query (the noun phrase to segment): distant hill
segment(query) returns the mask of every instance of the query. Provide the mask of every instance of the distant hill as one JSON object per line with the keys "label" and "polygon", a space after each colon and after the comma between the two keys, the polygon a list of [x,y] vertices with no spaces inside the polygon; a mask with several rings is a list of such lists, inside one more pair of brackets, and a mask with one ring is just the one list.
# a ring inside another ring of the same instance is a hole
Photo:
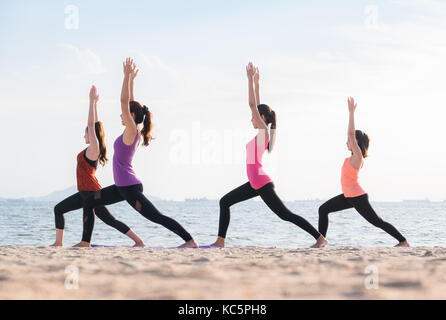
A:
{"label": "distant hill", "polygon": [[76,186],[72,186],[66,189],[53,192],[45,196],[39,197],[29,197],[23,199],[26,201],[55,201],[62,200],[71,195],[77,192]]}

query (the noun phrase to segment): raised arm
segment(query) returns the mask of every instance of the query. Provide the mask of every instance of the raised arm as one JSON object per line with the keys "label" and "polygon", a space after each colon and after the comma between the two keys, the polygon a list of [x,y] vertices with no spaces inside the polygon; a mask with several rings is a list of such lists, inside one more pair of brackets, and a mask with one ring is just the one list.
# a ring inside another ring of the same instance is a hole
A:
{"label": "raised arm", "polygon": [[255,87],[255,91],[256,101],[257,105],[261,104],[260,99],[259,85],[259,81],[260,77],[259,70],[260,69],[256,68],[256,72],[253,78]]}
{"label": "raised arm", "polygon": [[352,97],[348,98],[349,119],[348,132],[348,136],[352,150],[353,156],[352,154],[351,163],[354,168],[359,169],[361,166],[363,159],[362,151],[361,150],[357,142],[356,138],[356,134],[354,118],[354,114],[357,107],[357,105]]}
{"label": "raised arm", "polygon": [[257,103],[255,95],[253,78],[254,76],[255,71],[254,70],[254,66],[250,62],[246,68],[248,80],[248,87],[249,101],[249,105],[251,109],[257,109]]}
{"label": "raised arm", "polygon": [[[98,99],[97,99],[94,104],[94,109],[95,119],[95,123],[99,121],[97,109],[97,105]],[[99,96],[98,97],[99,99]]]}
{"label": "raised arm", "polygon": [[132,59],[127,58],[123,65],[124,76],[121,94],[121,105],[122,117],[124,124],[126,128],[124,132],[124,142],[132,142],[135,137],[137,130],[136,124],[131,115],[129,103],[130,101],[130,88],[129,90],[130,82],[130,75],[134,69],[134,64]]}
{"label": "raised arm", "polygon": [[97,104],[99,97],[96,87],[93,85],[90,90],[90,96],[89,94],[90,101],[89,105],[88,126],[88,136],[90,144],[86,151],[86,155],[88,159],[94,161],[98,159],[100,153],[99,144],[96,134],[95,129],[95,124],[97,120],[98,122],[97,115]]}
{"label": "raised arm", "polygon": [[252,63],[249,63],[247,67],[246,66],[248,80],[249,96],[249,104],[252,114],[252,116],[257,125],[259,132],[257,136],[257,145],[264,145],[265,141],[269,138],[268,126],[263,120],[258,110],[257,106],[257,102],[254,90],[254,76],[256,72],[256,68],[254,67]]}
{"label": "raised arm", "polygon": [[134,80],[137,75],[139,71],[139,69],[136,69],[135,63],[133,63],[133,70],[131,74],[130,75],[130,101],[135,101],[134,94]]}

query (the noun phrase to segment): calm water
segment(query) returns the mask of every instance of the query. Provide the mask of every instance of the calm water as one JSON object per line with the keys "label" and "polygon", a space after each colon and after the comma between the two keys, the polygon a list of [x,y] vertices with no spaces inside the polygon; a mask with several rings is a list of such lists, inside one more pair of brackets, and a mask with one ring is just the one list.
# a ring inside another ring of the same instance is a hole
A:
{"label": "calm water", "polygon": [[[227,246],[253,246],[289,248],[296,247],[308,247],[314,242],[311,237],[293,224],[281,220],[260,201],[252,200],[232,206],[231,221],[228,232]],[[0,202],[0,246],[41,246],[53,243],[55,236],[53,208],[56,203],[52,202]],[[446,246],[446,203],[372,203],[382,218],[393,224],[409,241],[414,246]],[[219,210],[217,201],[197,201],[179,202],[162,201],[153,203],[160,211],[180,222],[194,237],[202,245],[209,244],[215,240],[218,229]],[[369,224],[352,209],[331,214],[328,238],[331,246],[346,246],[365,247],[392,246],[397,242],[390,236]],[[130,227],[150,246],[174,246],[183,243],[180,238],[166,229],[147,220],[125,203],[108,206],[112,214]],[[96,244],[128,246],[133,243],[119,232],[111,228],[96,218],[92,242]],[[79,242],[82,234],[82,211],[78,210],[65,214],[66,227],[64,245],[69,246]],[[298,201],[285,203],[292,211],[304,217],[317,228],[318,215],[317,208],[323,202],[313,201]]]}

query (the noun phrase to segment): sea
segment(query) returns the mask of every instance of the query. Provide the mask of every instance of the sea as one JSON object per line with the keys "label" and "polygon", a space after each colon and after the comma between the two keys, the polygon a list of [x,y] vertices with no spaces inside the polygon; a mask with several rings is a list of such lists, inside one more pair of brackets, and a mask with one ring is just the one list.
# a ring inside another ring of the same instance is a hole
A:
{"label": "sea", "polygon": [[[226,241],[227,247],[243,247],[247,246],[287,248],[305,248],[314,244],[314,239],[298,227],[277,217],[264,203],[258,200],[251,200],[231,206],[231,218]],[[0,246],[16,246],[39,247],[52,244],[55,239],[54,201],[2,200],[0,204]],[[382,218],[395,226],[408,240],[411,246],[420,247],[446,246],[446,202],[414,201],[400,202],[372,202],[373,207]],[[153,201],[154,205],[164,214],[177,220],[196,240],[201,245],[209,245],[217,239],[219,216],[219,200],[195,199],[184,201]],[[389,235],[365,221],[354,209],[351,209],[330,214],[330,221],[327,237],[330,247],[387,247],[395,245],[397,241]],[[165,228],[146,219],[126,203],[122,202],[108,207],[113,216],[126,224],[136,232],[149,247],[170,247],[182,244],[182,239]],[[96,217],[92,243],[98,245],[121,246],[132,246],[133,242],[118,231],[108,226]],[[82,231],[82,210],[65,213],[65,225],[64,246],[71,246],[81,241]],[[293,212],[303,217],[317,228],[318,220],[318,207],[324,202],[318,200],[285,202],[286,206]]]}

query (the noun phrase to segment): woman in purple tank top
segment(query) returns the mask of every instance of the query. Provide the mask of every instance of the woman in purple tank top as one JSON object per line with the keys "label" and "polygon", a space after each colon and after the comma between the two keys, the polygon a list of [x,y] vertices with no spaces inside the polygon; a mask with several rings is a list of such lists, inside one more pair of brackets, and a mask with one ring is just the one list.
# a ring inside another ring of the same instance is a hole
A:
{"label": "woman in purple tank top", "polygon": [[[136,176],[132,166],[132,161],[141,136],[143,137],[143,146],[148,146],[151,140],[151,131],[152,127],[151,118],[151,113],[146,106],[140,106],[142,105],[134,100],[133,91],[133,82],[138,72],[132,59],[128,58],[123,64],[124,74],[124,78],[121,95],[122,123],[125,127],[123,134],[117,138],[114,144],[113,171],[115,184],[97,191],[91,196],[84,200],[84,214],[87,216],[92,215],[95,207],[112,204],[126,200],[133,208],[146,218],[165,227],[179,236],[186,242],[180,248],[197,248],[198,246],[190,234],[175,220],[160,213],[146,197],[143,193],[143,186],[140,180]],[[143,128],[140,132],[139,127],[142,122]]]}

